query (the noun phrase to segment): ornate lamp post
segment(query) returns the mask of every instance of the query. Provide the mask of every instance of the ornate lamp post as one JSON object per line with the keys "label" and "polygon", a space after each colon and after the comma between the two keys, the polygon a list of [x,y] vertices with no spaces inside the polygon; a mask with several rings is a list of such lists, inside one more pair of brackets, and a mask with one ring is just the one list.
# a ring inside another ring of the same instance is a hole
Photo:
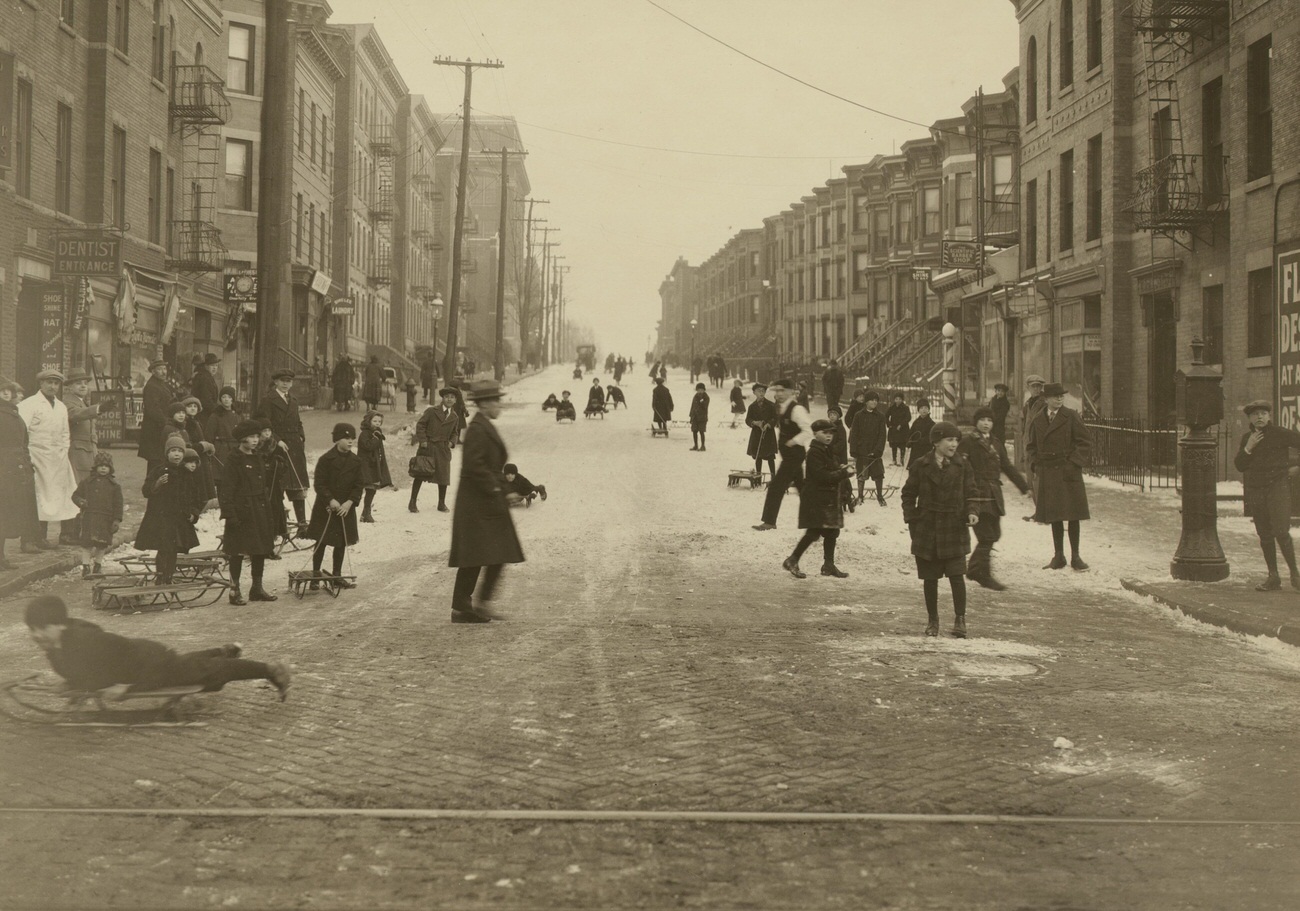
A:
{"label": "ornate lamp post", "polygon": [[1229,576],[1230,569],[1217,536],[1217,441],[1207,428],[1221,422],[1223,417],[1222,373],[1205,365],[1202,360],[1203,340],[1195,337],[1192,341],[1192,365],[1187,371],[1178,371],[1176,381],[1178,419],[1189,430],[1178,442],[1182,467],[1182,534],[1170,568],[1173,579],[1209,582],[1221,581]]}

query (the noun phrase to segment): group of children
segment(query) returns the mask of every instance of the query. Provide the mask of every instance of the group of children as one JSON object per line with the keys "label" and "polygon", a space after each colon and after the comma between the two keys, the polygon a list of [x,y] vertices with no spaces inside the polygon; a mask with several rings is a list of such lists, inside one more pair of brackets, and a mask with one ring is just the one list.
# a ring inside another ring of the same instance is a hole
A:
{"label": "group of children", "polygon": [[[603,388],[599,378],[594,378],[589,392],[588,401],[584,410],[584,415],[589,416],[606,413],[611,410],[617,410],[618,406],[627,407],[625,395],[620,386],[613,383]],[[542,404],[542,411],[554,410],[557,423],[564,420],[576,421],[576,406],[571,400],[571,391],[563,390],[559,399],[554,393],[549,394]]]}

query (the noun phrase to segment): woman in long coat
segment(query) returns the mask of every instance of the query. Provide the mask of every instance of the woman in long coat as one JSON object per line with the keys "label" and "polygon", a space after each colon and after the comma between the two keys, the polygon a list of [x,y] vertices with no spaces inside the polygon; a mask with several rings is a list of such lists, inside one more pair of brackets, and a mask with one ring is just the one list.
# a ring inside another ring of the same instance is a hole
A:
{"label": "woman in long coat", "polygon": [[[346,423],[335,424],[332,436],[335,445],[321,456],[316,465],[313,486],[316,494],[309,525],[304,537],[317,542],[313,552],[313,571],[320,573],[325,546],[333,546],[333,575],[341,577],[347,545],[356,545],[359,540],[356,505],[362,500],[364,486],[361,459],[352,449],[357,437],[355,427]],[[341,579],[337,584],[343,588],[356,587],[350,582]]]}
{"label": "woman in long coat", "polygon": [[[477,623],[504,618],[483,603],[491,601],[505,564],[524,562],[524,556],[509,511],[503,472],[509,454],[493,422],[500,414],[501,386],[493,380],[474,382],[468,395],[479,410],[466,430],[460,477],[453,516],[449,566],[458,568],[452,600],[452,622]],[[477,606],[472,599],[483,567],[487,569],[480,594]]]}
{"label": "woman in long coat", "polygon": [[365,366],[362,394],[362,398],[371,410],[376,410],[381,400],[384,375],[377,356],[372,355],[369,363]]}
{"label": "woman in long coat", "polygon": [[766,384],[756,383],[751,387],[756,399],[747,408],[745,422],[751,429],[747,447],[747,455],[754,460],[756,473],[761,471],[763,461],[767,461],[771,477],[775,475],[775,456],[777,452],[777,435],[775,429],[778,415],[776,404],[766,398]]}
{"label": "woman in long coat", "polygon": [[4,557],[4,541],[9,538],[31,539],[36,533],[38,522],[34,469],[29,455],[27,427],[12,400],[16,384],[0,376],[0,572],[14,567]]}
{"label": "woman in long coat", "polygon": [[332,372],[331,382],[333,393],[333,400],[336,410],[346,410],[354,395],[355,369],[347,357],[341,355]]}
{"label": "woman in long coat", "polygon": [[223,475],[225,465],[238,445],[238,441],[234,436],[234,430],[241,420],[233,408],[236,391],[233,387],[227,386],[220,390],[217,407],[209,414],[205,415],[204,424],[204,436],[214,445],[214,453],[210,461],[214,483],[219,484]]}
{"label": "woman in long coat", "polygon": [[1054,556],[1045,568],[1058,569],[1067,566],[1064,554],[1064,534],[1067,523],[1072,555],[1070,565],[1078,571],[1089,568],[1079,555],[1080,522],[1090,518],[1086,489],[1081,469],[1087,464],[1091,445],[1090,434],[1077,412],[1063,405],[1065,390],[1061,384],[1052,383],[1044,386],[1042,407],[1037,408],[1029,424],[1026,441],[1026,454],[1036,493],[1035,521],[1052,525]]}
{"label": "woman in long coat", "polygon": [[674,406],[673,400],[670,392],[664,384],[662,377],[655,378],[655,384],[652,394],[652,414],[654,423],[666,430],[667,422],[672,419],[672,413]]}
{"label": "woman in long coat", "polygon": [[908,439],[911,426],[911,411],[905,403],[901,394],[895,394],[886,415],[887,433],[888,443],[891,449],[892,464],[896,466],[904,464],[904,459],[908,445]]}

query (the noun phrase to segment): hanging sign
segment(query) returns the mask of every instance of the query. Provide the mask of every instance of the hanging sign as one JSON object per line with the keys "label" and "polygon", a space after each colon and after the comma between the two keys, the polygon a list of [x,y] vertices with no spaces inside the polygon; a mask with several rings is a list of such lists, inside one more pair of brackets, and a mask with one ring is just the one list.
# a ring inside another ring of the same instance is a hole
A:
{"label": "hanging sign", "polygon": [[248,270],[236,272],[227,273],[225,277],[224,294],[226,302],[230,304],[242,304],[245,312],[255,312],[258,298],[258,277],[255,271]]}
{"label": "hanging sign", "polygon": [[63,231],[55,234],[55,248],[51,274],[55,277],[91,277],[118,278],[122,270],[121,253],[121,237],[98,231]]}
{"label": "hanging sign", "polygon": [[41,369],[63,370],[63,344],[65,324],[65,298],[62,286],[41,292],[42,327]]}
{"label": "hanging sign", "polygon": [[352,297],[347,297],[330,300],[330,311],[333,316],[351,316],[355,314],[355,303]]}
{"label": "hanging sign", "polygon": [[942,240],[941,245],[941,264],[942,268],[965,269],[979,269],[981,254],[981,244],[975,241]]}

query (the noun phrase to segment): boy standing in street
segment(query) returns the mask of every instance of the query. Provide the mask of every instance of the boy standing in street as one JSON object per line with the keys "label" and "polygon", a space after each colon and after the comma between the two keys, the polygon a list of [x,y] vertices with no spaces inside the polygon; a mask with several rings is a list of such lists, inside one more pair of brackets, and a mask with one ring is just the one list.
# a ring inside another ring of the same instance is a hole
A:
{"label": "boy standing in street", "polygon": [[696,391],[689,408],[689,417],[694,444],[691,451],[706,451],[705,444],[708,420],[708,413],[710,398],[704,383],[696,383]]}
{"label": "boy standing in street", "polygon": [[969,561],[967,576],[981,586],[997,591],[1005,590],[1005,586],[993,577],[991,570],[991,551],[1001,535],[1000,519],[1006,513],[1001,480],[1003,473],[1014,482],[1023,495],[1030,490],[1027,481],[1009,460],[1002,441],[994,435],[995,413],[991,408],[983,407],[974,412],[975,431],[962,439],[958,450],[970,463],[975,476],[978,499],[979,520],[974,529],[977,543]]}
{"label": "boy standing in street", "polygon": [[1259,591],[1277,591],[1282,587],[1276,553],[1280,549],[1287,564],[1292,588],[1300,591],[1300,575],[1290,531],[1289,449],[1300,448],[1300,432],[1275,425],[1271,422],[1272,406],[1268,401],[1256,400],[1243,407],[1251,428],[1241,439],[1234,463],[1243,474],[1244,513],[1253,519],[1268,571],[1267,579],[1255,587]]}
{"label": "boy standing in street", "polygon": [[799,568],[799,560],[811,544],[821,537],[823,544],[824,561],[821,569],[821,575],[847,579],[848,574],[838,569],[835,563],[835,550],[838,537],[843,524],[843,510],[841,502],[841,485],[853,472],[847,463],[838,462],[832,449],[833,421],[819,420],[811,424],[813,440],[808,449],[806,460],[806,476],[800,489],[799,521],[798,526],[806,531],[791,554],[781,566],[799,580],[807,577]]}
{"label": "boy standing in street", "polygon": [[258,451],[263,426],[257,421],[245,420],[236,425],[231,432],[238,447],[229,453],[218,490],[221,518],[225,521],[221,547],[228,560],[232,586],[227,599],[234,606],[247,604],[241,590],[241,577],[244,558],[249,557],[252,579],[248,600],[275,601],[279,597],[264,591],[263,574],[266,559],[273,554],[276,537],[283,532],[284,517],[280,492],[271,483],[271,460]]}
{"label": "boy standing in street", "polygon": [[887,418],[878,410],[879,396],[875,391],[868,391],[864,405],[854,417],[849,436],[850,452],[854,457],[857,479],[857,499],[859,503],[864,502],[865,481],[868,477],[873,480],[876,490],[876,498],[880,506],[886,506],[883,494],[883,453],[887,440]]}

